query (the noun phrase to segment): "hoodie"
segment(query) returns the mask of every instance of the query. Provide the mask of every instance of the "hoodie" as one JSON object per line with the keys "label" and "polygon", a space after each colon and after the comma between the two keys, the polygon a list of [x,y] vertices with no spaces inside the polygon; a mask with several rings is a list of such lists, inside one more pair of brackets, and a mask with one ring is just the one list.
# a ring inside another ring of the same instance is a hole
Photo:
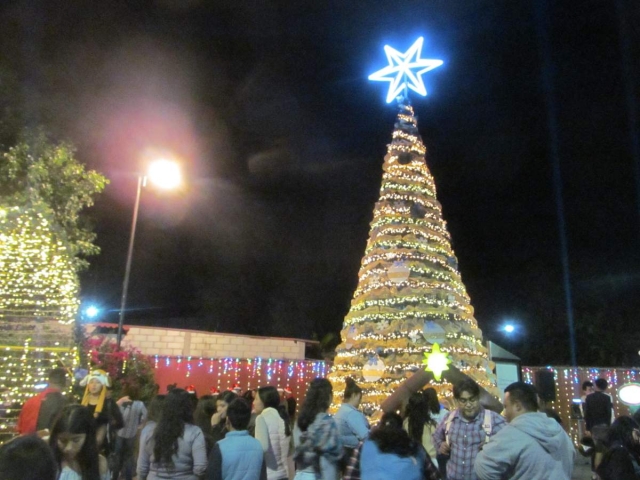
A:
{"label": "hoodie", "polygon": [[490,439],[477,456],[474,467],[478,480],[498,480],[513,479],[536,480],[571,480],[575,451],[572,441],[561,426],[554,420],[541,413],[532,412],[519,415]]}

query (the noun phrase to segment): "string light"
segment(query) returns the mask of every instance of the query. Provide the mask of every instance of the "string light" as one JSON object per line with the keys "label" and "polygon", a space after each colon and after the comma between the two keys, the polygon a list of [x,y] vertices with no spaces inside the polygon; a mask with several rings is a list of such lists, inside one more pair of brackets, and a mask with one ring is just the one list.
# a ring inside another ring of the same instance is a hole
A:
{"label": "string light", "polygon": [[54,226],[47,211],[42,207],[25,208],[15,207],[5,207],[0,209],[0,283],[3,287],[0,291],[0,320],[17,318],[34,320],[42,318],[56,319],[60,323],[68,325],[74,322],[79,306],[79,284],[72,253],[64,240],[64,234]]}
{"label": "string light", "polygon": [[68,370],[74,370],[78,366],[79,356],[76,348],[52,347],[43,347],[31,346],[28,339],[23,346],[0,346],[0,356],[2,368],[0,372],[0,392],[2,392],[2,402],[5,406],[5,415],[0,418],[0,431],[13,431],[18,413],[26,400],[42,389],[38,387],[48,382],[48,374],[51,369],[64,365]]}

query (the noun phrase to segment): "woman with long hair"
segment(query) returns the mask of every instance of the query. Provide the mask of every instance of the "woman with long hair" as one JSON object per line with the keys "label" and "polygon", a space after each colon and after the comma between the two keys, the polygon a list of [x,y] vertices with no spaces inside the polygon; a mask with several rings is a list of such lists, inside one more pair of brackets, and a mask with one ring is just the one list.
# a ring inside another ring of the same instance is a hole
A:
{"label": "woman with long hair", "polygon": [[431,418],[431,410],[424,395],[420,392],[415,392],[410,396],[405,412],[405,418],[403,422],[403,428],[413,440],[421,444],[429,455],[436,468],[438,466],[436,458],[437,452],[432,436],[437,427],[437,423]]}
{"label": "woman with long hair", "polygon": [[449,412],[449,411],[441,405],[438,397],[437,392],[434,388],[430,387],[422,392],[427,404],[429,411],[431,419],[436,422],[436,425],[439,425],[440,423]]}
{"label": "woman with long hair", "polygon": [[258,389],[254,402],[254,410],[258,414],[255,424],[255,438],[259,440],[265,453],[265,460],[267,472],[267,480],[283,480],[288,479],[288,473],[287,458],[289,450],[291,431],[286,407],[280,405],[280,395],[274,386],[266,386]]}
{"label": "woman with long hair", "polygon": [[198,402],[194,412],[194,424],[201,428],[205,437],[207,452],[207,457],[214,443],[211,433],[212,426],[211,425],[211,418],[216,411],[216,400],[214,396],[210,395],[204,395],[198,399]]}
{"label": "woman with long hair", "polygon": [[342,447],[337,426],[333,418],[327,413],[332,399],[332,386],[328,379],[316,378],[311,382],[299,414],[294,433],[295,454],[294,458],[298,467],[294,480],[336,480],[338,476],[338,463],[342,455]]}
{"label": "woman with long hair", "polygon": [[97,440],[98,448],[108,455],[115,450],[115,432],[124,426],[124,421],[120,409],[114,400],[109,397],[107,389],[111,387],[111,379],[106,371],[99,369],[94,369],[88,373],[86,377],[80,381],[80,386],[86,386],[85,391],[82,399],[81,404],[89,409],[95,418],[97,426]]}
{"label": "woman with long hair", "polygon": [[440,478],[439,473],[418,441],[412,439],[402,426],[402,418],[396,413],[390,412],[383,415],[379,424],[371,433],[368,439],[363,442],[354,451],[347,467],[344,480],[359,479],[363,480],[382,479],[421,480],[425,479],[436,480]]}
{"label": "woman with long hair", "polygon": [[351,377],[345,379],[346,384],[343,399],[343,403],[334,417],[339,429],[341,441],[344,448],[346,456],[350,455],[353,449],[355,449],[359,443],[367,437],[369,433],[369,424],[366,418],[362,412],[358,410],[362,397],[362,390]]}
{"label": "woman with long hair", "polygon": [[53,451],[60,473],[59,480],[108,480],[110,476],[105,458],[99,455],[96,436],[96,423],[92,412],[86,407],[78,405],[72,405],[64,408],[55,421],[49,440],[49,444]]}
{"label": "woman with long hair", "polygon": [[[437,427],[447,415],[450,412],[440,404],[437,392],[434,388],[430,387],[422,391],[426,400],[431,418],[436,424]],[[446,478],[446,471],[447,463],[450,456],[438,453],[432,458],[438,466],[440,473],[443,478]]]}
{"label": "woman with long hair", "polygon": [[226,411],[229,404],[238,397],[233,391],[226,391],[220,394],[219,394],[216,400],[216,413],[213,414],[211,418],[211,435],[213,444],[225,437],[228,430],[226,426]]}
{"label": "woman with long hair", "polygon": [[207,466],[207,460],[204,436],[201,429],[193,424],[193,405],[190,394],[182,389],[174,388],[166,396],[161,417],[157,424],[148,429],[144,429],[141,435],[137,469],[139,480],[171,479],[190,480],[198,480],[205,473]]}
{"label": "woman with long hair", "polygon": [[631,417],[625,416],[621,416],[615,420],[608,430],[606,444],[607,450],[601,462],[597,468],[596,472],[601,480],[637,480],[640,476],[640,427]]}

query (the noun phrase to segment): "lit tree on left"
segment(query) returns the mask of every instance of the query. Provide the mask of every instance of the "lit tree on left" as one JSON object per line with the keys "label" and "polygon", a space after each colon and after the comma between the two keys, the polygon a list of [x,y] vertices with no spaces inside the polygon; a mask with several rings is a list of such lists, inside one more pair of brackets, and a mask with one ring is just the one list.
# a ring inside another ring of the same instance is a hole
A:
{"label": "lit tree on left", "polygon": [[[46,381],[46,373],[52,367],[62,365],[71,368],[77,364],[77,353],[73,344],[73,325],[79,308],[79,288],[78,271],[89,265],[84,256],[98,253],[99,249],[94,243],[95,235],[83,222],[81,211],[93,203],[94,196],[103,190],[108,181],[105,177],[94,171],[88,170],[75,159],[73,146],[63,143],[52,143],[41,133],[29,138],[1,154],[0,167],[0,352],[3,374],[0,378],[0,394],[5,405],[9,407],[7,417],[13,417],[11,410],[37,391],[37,387]],[[12,422],[10,418],[0,418],[0,431],[10,428]]]}

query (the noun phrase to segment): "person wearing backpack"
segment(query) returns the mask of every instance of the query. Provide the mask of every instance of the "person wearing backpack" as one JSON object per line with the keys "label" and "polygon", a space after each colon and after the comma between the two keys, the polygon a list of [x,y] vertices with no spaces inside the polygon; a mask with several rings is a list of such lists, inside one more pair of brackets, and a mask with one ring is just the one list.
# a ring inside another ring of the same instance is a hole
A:
{"label": "person wearing backpack", "polygon": [[477,383],[468,377],[455,385],[453,389],[453,395],[459,406],[445,417],[432,436],[438,453],[442,455],[449,455],[446,470],[447,480],[477,480],[474,470],[474,464],[476,457],[490,437],[499,432],[506,424],[505,419],[498,414],[483,407],[479,402],[480,389]]}
{"label": "person wearing backpack", "polygon": [[62,410],[68,403],[62,393],[66,387],[66,370],[62,368],[55,368],[50,371],[48,375],[48,386],[39,394],[29,399],[24,405],[18,418],[17,429],[21,435],[30,434],[42,431],[42,435],[47,435],[46,431],[51,429],[53,420]]}

